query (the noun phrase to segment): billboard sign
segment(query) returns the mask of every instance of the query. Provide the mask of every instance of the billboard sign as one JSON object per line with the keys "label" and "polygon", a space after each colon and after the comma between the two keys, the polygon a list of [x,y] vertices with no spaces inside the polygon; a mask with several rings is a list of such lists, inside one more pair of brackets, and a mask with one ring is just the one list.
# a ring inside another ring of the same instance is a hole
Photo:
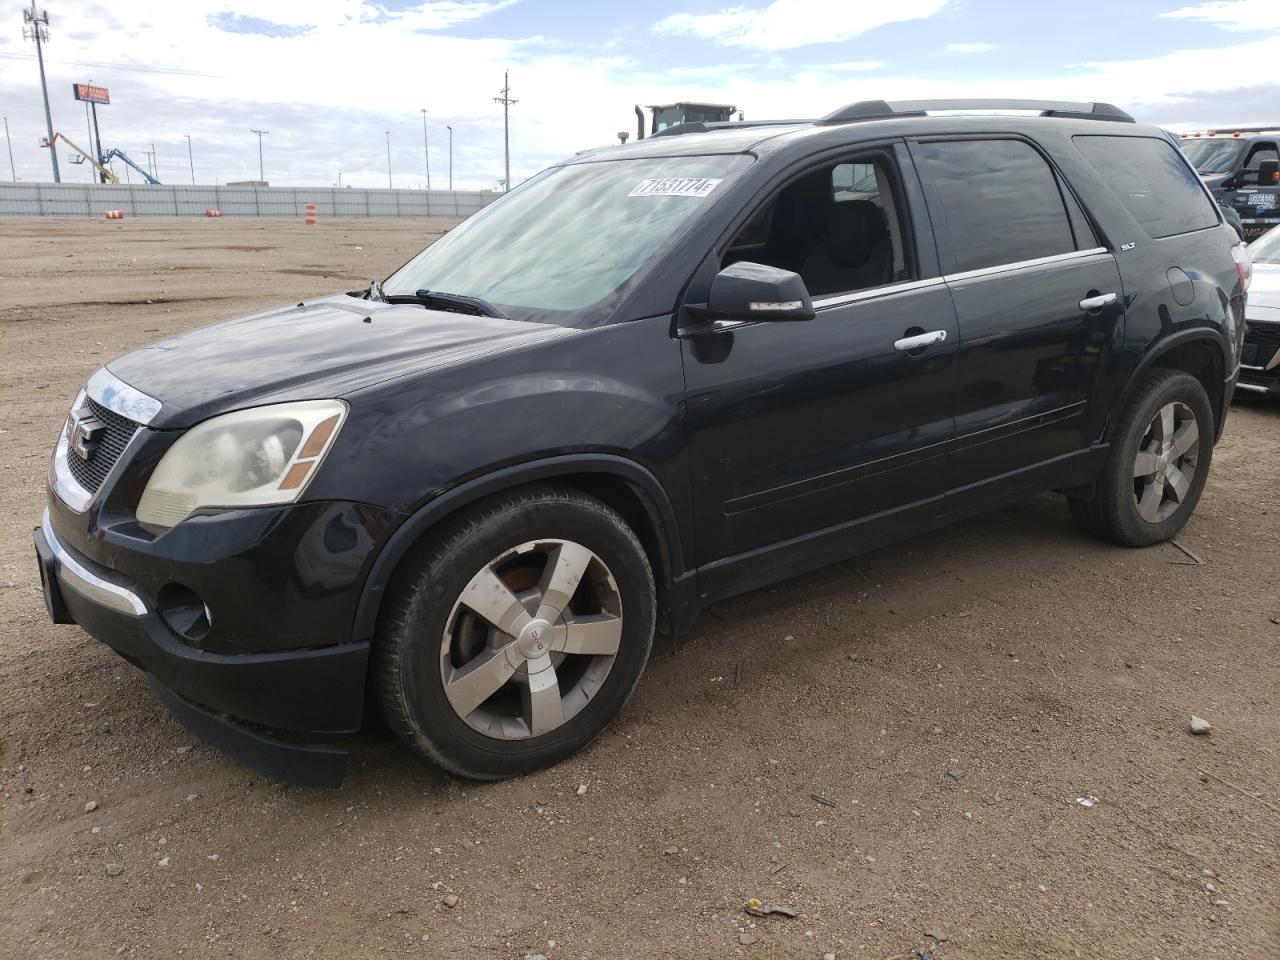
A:
{"label": "billboard sign", "polygon": [[110,104],[108,88],[87,84],[75,83],[73,87],[74,96],[76,100],[98,104]]}

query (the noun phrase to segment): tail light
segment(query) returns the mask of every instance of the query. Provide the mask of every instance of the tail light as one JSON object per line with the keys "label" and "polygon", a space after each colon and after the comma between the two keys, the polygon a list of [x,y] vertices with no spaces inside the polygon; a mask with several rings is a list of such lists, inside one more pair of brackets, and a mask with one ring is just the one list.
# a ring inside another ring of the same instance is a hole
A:
{"label": "tail light", "polygon": [[1236,244],[1231,249],[1232,255],[1240,281],[1242,292],[1247,292],[1251,283],[1252,269],[1252,259],[1244,244]]}

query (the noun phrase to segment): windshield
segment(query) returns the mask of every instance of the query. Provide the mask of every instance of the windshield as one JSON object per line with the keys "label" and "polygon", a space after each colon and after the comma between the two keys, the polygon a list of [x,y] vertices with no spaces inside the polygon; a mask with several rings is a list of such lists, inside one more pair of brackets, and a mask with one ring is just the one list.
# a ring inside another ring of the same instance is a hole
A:
{"label": "windshield", "polygon": [[1248,252],[1253,262],[1280,265],[1280,226],[1271,229],[1256,240],[1247,246]]}
{"label": "windshield", "polygon": [[1243,141],[1236,139],[1215,139],[1213,140],[1181,140],[1180,146],[1196,171],[1202,175],[1216,175],[1230,173],[1234,168],[1245,146]]}
{"label": "windshield", "polygon": [[669,247],[686,223],[752,161],[744,155],[630,159],[573,164],[547,169],[454,229],[383,282],[384,296],[403,296],[426,290],[483,299],[512,318],[584,326],[605,321],[611,308],[638,281],[643,268]]}

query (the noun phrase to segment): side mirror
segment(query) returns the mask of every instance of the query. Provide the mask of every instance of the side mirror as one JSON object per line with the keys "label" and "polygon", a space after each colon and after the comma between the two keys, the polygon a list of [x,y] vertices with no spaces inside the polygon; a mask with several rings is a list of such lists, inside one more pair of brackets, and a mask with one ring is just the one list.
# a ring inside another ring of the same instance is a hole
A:
{"label": "side mirror", "polygon": [[1256,182],[1262,186],[1280,185],[1280,160],[1262,160],[1259,165]]}
{"label": "side mirror", "polygon": [[728,265],[712,279],[707,304],[687,307],[690,314],[700,320],[765,321],[806,321],[815,318],[815,313],[810,296],[801,277],[796,273],[766,265],[743,261]]}

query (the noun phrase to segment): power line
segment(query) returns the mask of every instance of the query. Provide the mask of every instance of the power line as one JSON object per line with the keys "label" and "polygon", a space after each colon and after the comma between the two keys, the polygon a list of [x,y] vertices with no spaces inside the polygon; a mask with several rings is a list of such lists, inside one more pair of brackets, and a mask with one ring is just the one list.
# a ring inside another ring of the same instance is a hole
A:
{"label": "power line", "polygon": [[[75,60],[50,59],[45,62],[52,64],[84,66],[90,67],[148,73],[221,79],[225,79],[225,75],[219,75],[202,72],[176,69],[169,69],[114,62]],[[0,59],[25,60],[29,61],[36,60],[35,56],[28,54],[0,53]]]}

